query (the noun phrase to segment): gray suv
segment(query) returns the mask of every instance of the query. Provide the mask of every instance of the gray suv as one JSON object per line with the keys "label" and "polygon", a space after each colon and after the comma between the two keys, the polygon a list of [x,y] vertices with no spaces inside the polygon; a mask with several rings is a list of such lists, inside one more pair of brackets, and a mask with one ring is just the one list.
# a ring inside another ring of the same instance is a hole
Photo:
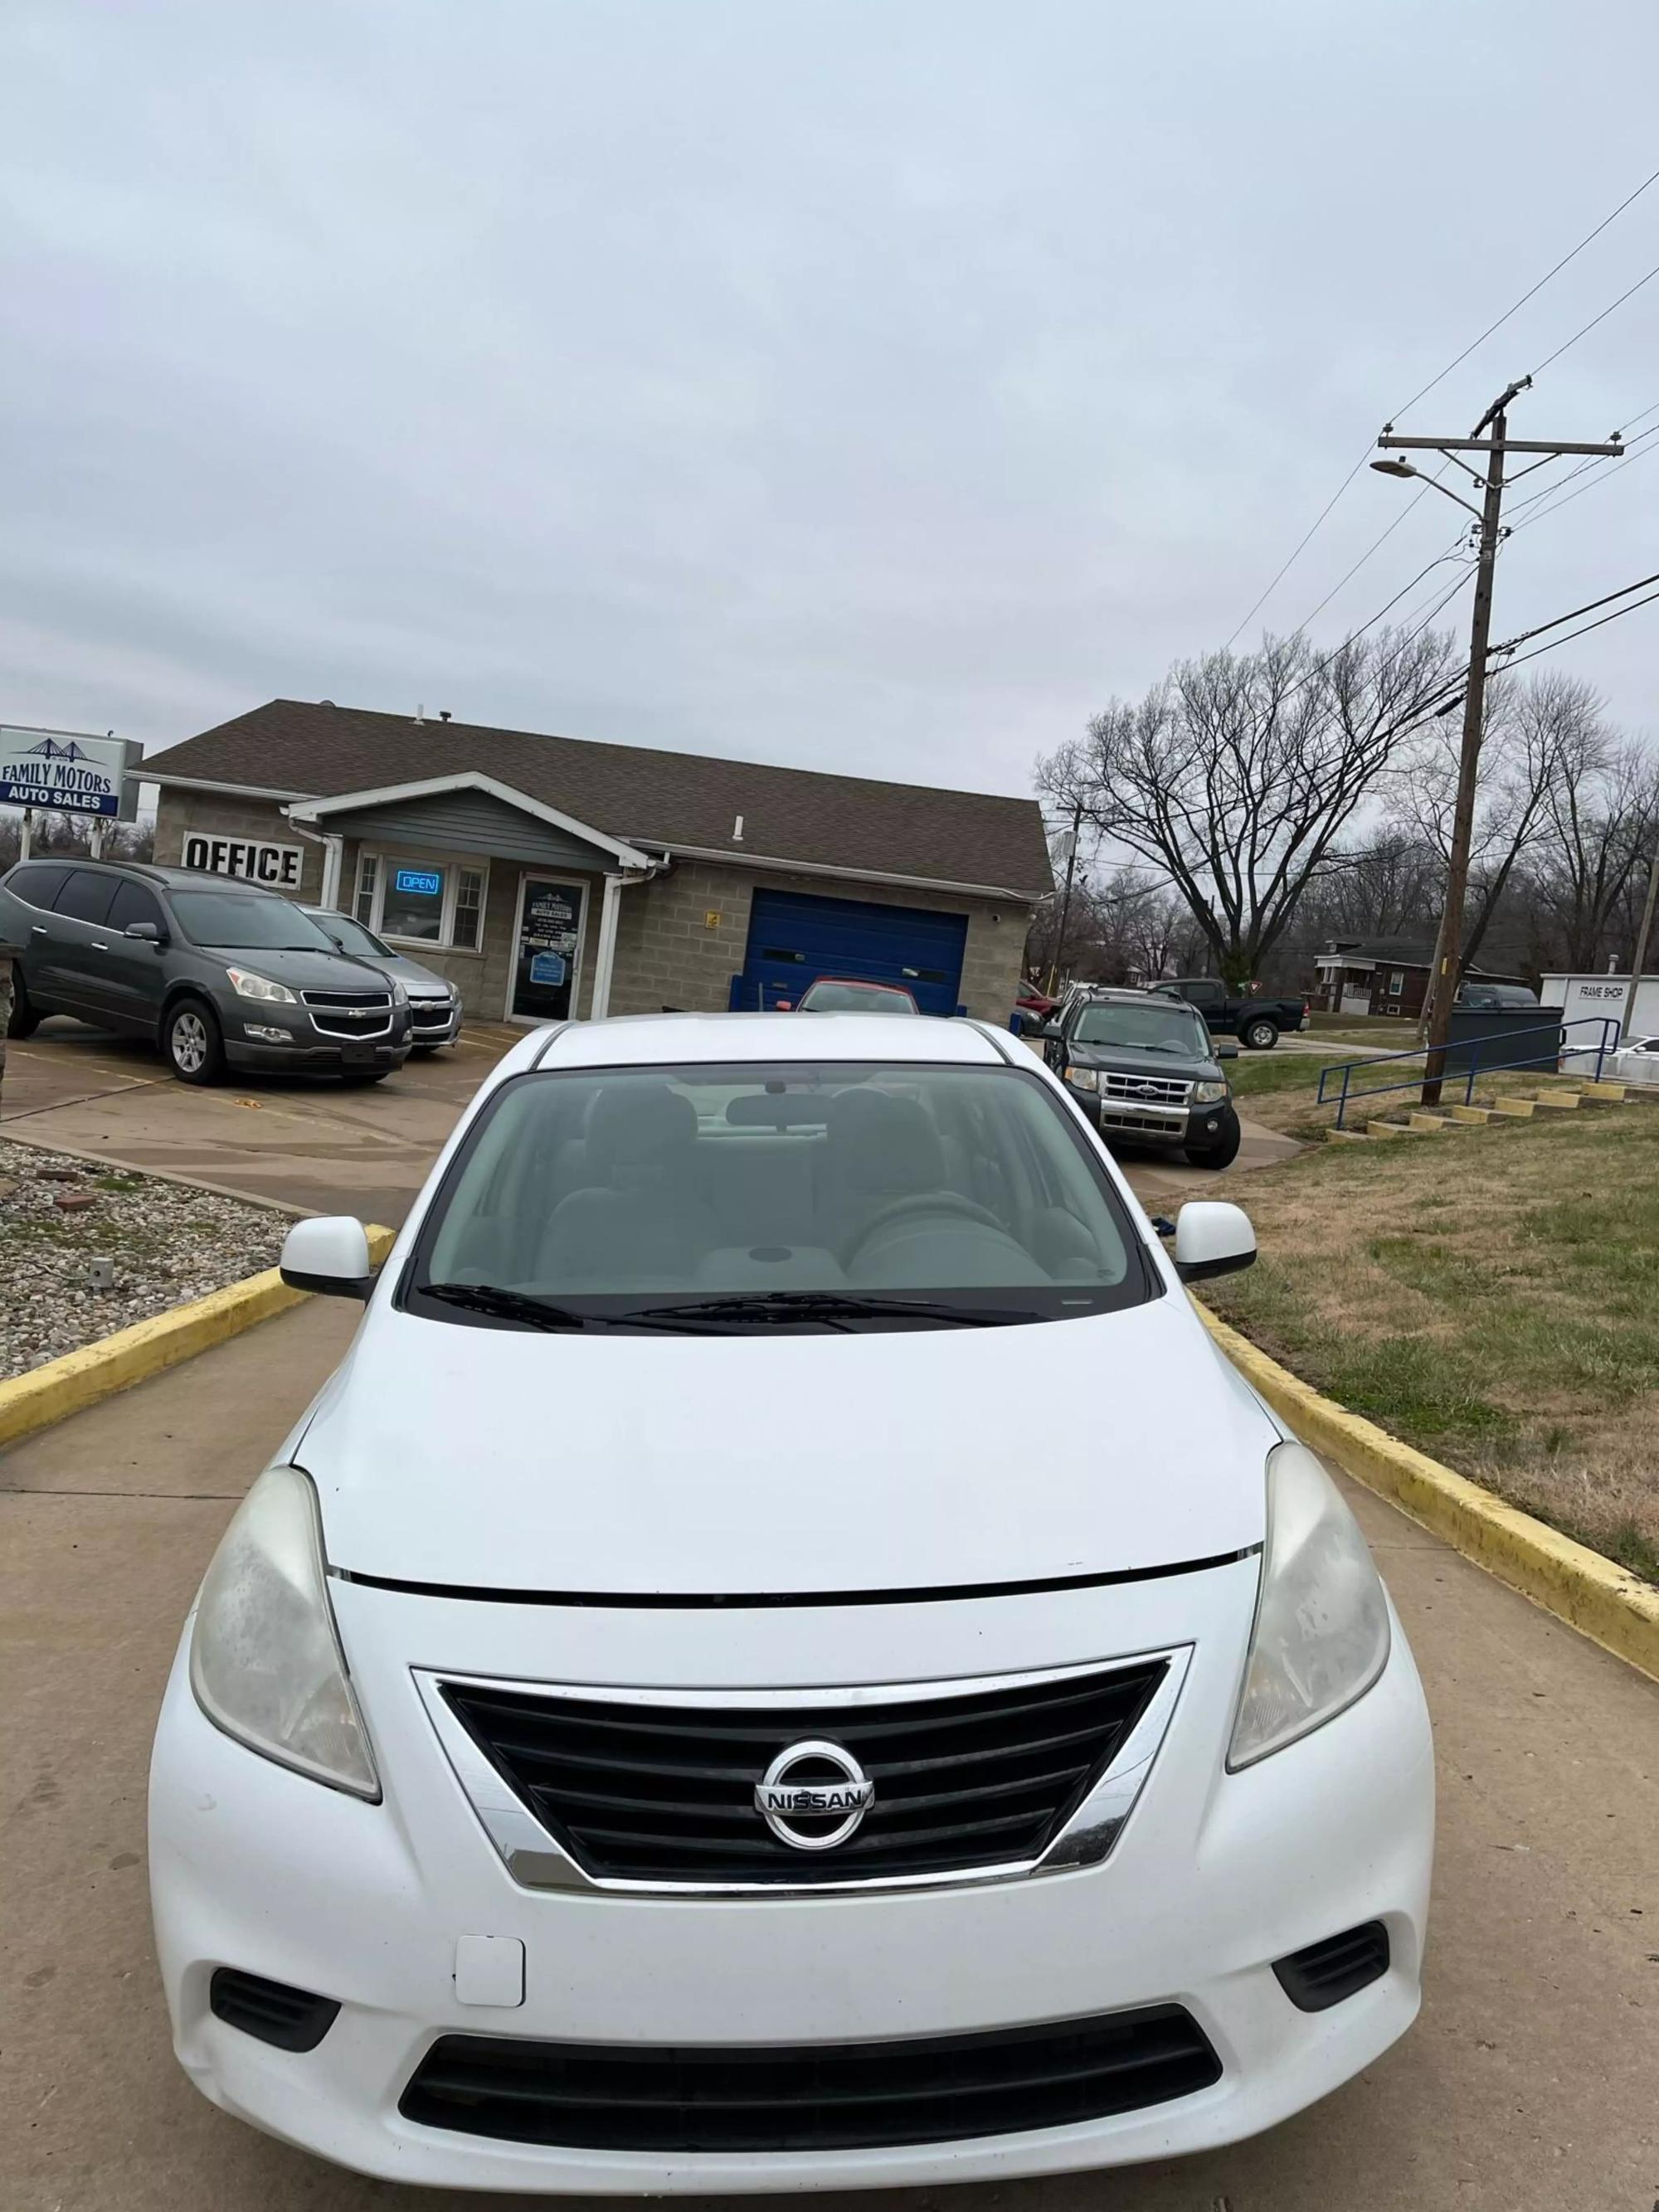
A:
{"label": "gray suv", "polygon": [[186,871],[145,865],[33,860],[18,863],[0,881],[0,940],[18,944],[9,1035],[27,1037],[46,1015],[62,1013],[157,1043],[181,1081],[211,1085],[229,1069],[333,1073],[349,1084],[374,1084],[403,1064],[411,1048],[410,1010],[401,984],[341,953],[321,928],[287,899],[269,891]]}

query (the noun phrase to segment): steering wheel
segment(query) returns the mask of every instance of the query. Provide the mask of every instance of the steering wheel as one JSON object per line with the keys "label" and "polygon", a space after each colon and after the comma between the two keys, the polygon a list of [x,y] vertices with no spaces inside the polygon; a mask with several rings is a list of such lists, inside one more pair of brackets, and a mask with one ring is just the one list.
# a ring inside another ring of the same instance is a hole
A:
{"label": "steering wheel", "polygon": [[1009,1234],[1005,1224],[985,1206],[963,1195],[948,1192],[912,1194],[888,1202],[870,1217],[843,1249],[843,1265],[849,1265],[876,1230],[912,1214],[951,1214],[991,1228],[1005,1237]]}

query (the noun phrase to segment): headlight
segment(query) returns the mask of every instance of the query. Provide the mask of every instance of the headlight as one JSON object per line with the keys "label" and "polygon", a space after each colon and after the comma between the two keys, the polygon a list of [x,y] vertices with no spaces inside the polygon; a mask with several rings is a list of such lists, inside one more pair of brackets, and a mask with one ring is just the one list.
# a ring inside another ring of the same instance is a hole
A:
{"label": "headlight", "polygon": [[396,977],[389,978],[392,1000],[394,1006],[409,1005],[409,995],[405,988]]}
{"label": "headlight", "polygon": [[295,994],[285,986],[259,975],[232,966],[227,969],[226,973],[235,992],[242,998],[268,1003],[297,1004]]}
{"label": "headlight", "polygon": [[1225,1080],[1214,1081],[1200,1081],[1194,1085],[1192,1096],[1194,1103],[1211,1104],[1224,1101],[1229,1095],[1228,1085]]}
{"label": "headlight", "polygon": [[1227,1759],[1235,1771],[1307,1734],[1358,1699],[1379,1677],[1389,1656],[1390,1636],[1387,1601],[1370,1555],[1352,1515],[1315,1457],[1302,1444],[1286,1442],[1274,1448],[1267,1463],[1267,1528],[1259,1598],[1244,1684]]}
{"label": "headlight", "polygon": [[1099,1083],[1098,1072],[1093,1069],[1073,1066],[1066,1071],[1065,1080],[1074,1087],[1086,1091],[1097,1091]]}
{"label": "headlight", "polygon": [[327,1595],[318,1507],[311,1480],[297,1468],[278,1465],[261,1474],[228,1525],[201,1586],[189,1665],[193,1691],[207,1717],[248,1748],[314,1778],[365,1797],[379,1798],[380,1788],[363,1723],[352,1692]]}

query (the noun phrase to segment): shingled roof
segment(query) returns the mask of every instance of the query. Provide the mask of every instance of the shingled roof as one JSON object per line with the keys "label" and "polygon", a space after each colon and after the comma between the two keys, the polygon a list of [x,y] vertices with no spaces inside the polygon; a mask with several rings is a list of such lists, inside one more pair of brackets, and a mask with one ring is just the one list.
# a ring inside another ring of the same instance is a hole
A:
{"label": "shingled roof", "polygon": [[[714,850],[751,866],[769,859],[994,889],[1032,899],[1052,882],[1040,810],[1036,800],[900,784],[811,770],[365,710],[278,698],[144,760],[144,776],[186,778],[311,798],[335,797],[475,770],[627,842]],[[742,842],[732,838],[737,816],[744,817]]]}

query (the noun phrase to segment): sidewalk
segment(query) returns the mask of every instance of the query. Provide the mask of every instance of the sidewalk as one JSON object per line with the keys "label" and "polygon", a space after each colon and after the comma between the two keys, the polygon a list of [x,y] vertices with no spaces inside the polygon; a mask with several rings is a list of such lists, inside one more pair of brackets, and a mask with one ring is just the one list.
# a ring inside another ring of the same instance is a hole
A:
{"label": "sidewalk", "polygon": [[[1019,2185],[1024,2212],[1643,2212],[1659,2188],[1659,1690],[1505,1589],[1365,1492],[1350,1492],[1413,1641],[1435,1717],[1443,1797],[1425,2016],[1402,2045],[1335,2097],[1256,2142],[1176,2165]],[[234,1504],[349,1343],[357,1310],[319,1298],[0,1456],[0,1605],[9,1633],[8,1697],[0,1706],[0,1759],[13,1784],[5,1845],[7,2108],[15,2118],[0,2155],[0,2202],[11,2212],[499,2212],[509,2200],[399,2190],[322,2166],[216,2113],[175,2068],[150,1951],[143,1860],[145,1763],[161,1684],[196,1584]],[[963,2191],[959,2212],[1006,2212],[1009,2191]],[[898,2212],[910,2200],[884,2195],[868,2212]]]}

